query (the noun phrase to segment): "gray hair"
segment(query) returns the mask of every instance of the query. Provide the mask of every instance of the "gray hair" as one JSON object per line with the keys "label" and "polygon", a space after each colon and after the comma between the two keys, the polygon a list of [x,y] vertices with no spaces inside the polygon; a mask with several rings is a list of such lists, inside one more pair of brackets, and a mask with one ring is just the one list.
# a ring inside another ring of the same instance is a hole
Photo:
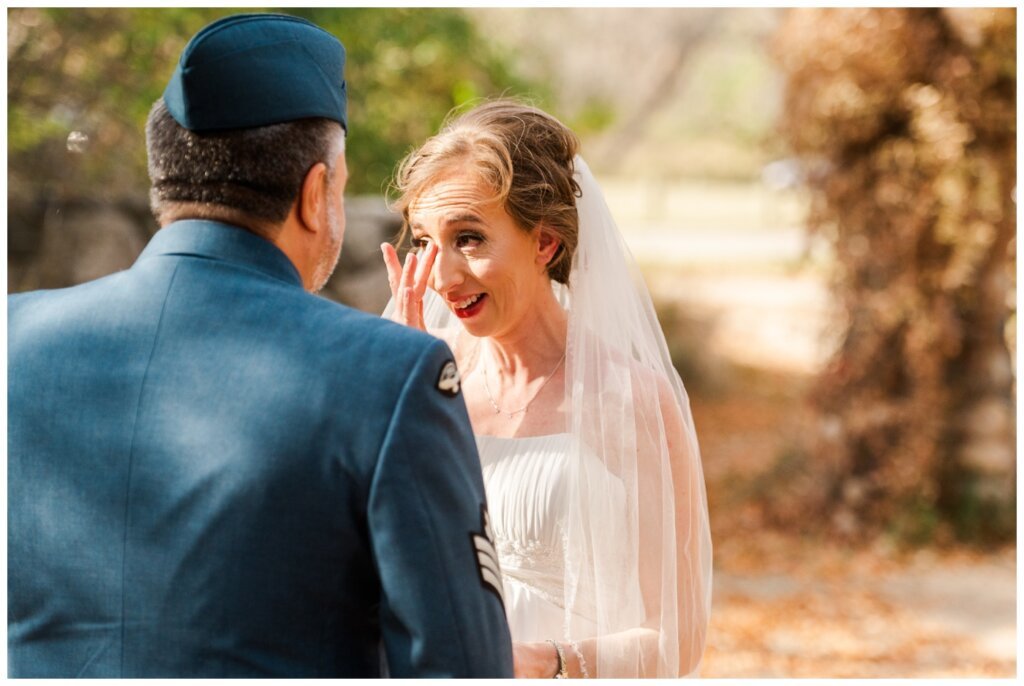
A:
{"label": "gray hair", "polygon": [[336,156],[344,150],[346,132],[336,121],[320,118],[299,120],[261,127],[199,134],[185,129],[170,115],[161,97],[153,104],[146,126],[148,166],[151,183],[150,200],[153,213],[161,224],[184,218],[206,218],[238,224],[259,232],[271,231],[286,218],[310,169],[320,161],[327,165],[329,175],[333,177]]}

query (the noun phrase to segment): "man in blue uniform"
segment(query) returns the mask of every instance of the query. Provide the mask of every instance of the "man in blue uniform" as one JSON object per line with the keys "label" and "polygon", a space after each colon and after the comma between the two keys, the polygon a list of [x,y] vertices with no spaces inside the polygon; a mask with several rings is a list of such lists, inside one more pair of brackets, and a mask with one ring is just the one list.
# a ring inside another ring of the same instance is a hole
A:
{"label": "man in blue uniform", "polygon": [[153,203],[161,228],[131,269],[74,288],[16,295],[9,298],[8,617],[11,677],[512,676],[511,648],[475,446],[450,350],[436,339],[314,296],[337,263],[344,226],[346,96],[343,47],[334,37],[307,21],[278,15],[240,15],[216,22],[193,37],[146,127]]}

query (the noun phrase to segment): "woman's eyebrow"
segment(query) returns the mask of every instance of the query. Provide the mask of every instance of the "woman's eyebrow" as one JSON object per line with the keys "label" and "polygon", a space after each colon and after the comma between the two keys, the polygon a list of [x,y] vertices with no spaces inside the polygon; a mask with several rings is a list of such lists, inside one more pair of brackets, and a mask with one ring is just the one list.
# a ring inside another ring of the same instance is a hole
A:
{"label": "woman's eyebrow", "polygon": [[[476,214],[468,212],[462,212],[446,217],[442,220],[442,224],[448,225],[464,223],[477,224],[484,224],[483,220]],[[426,230],[420,222],[411,221],[408,226],[412,232],[422,232]]]}
{"label": "woman's eyebrow", "polygon": [[458,224],[463,223],[480,224],[484,223],[479,216],[472,213],[465,212],[463,213],[459,213],[449,216],[444,219],[444,224]]}

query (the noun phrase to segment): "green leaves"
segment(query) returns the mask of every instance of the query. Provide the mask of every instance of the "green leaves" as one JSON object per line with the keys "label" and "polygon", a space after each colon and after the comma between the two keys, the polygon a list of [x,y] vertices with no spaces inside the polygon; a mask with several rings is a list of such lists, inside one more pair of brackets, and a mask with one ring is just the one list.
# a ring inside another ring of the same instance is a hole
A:
{"label": "green leaves", "polygon": [[[221,16],[250,10],[201,8],[147,9],[10,9],[8,16],[9,93],[8,98],[9,171],[15,179],[68,196],[110,196],[145,192],[148,187],[143,127],[151,105],[160,95],[186,42],[196,31]],[[308,18],[338,36],[348,49],[346,76],[350,91],[350,126],[348,150],[350,193],[380,193],[402,155],[436,131],[448,110],[480,97],[528,93],[530,85],[514,76],[507,57],[496,53],[460,9],[343,8],[274,10]],[[73,130],[87,134],[91,143],[71,159],[65,143]]]}

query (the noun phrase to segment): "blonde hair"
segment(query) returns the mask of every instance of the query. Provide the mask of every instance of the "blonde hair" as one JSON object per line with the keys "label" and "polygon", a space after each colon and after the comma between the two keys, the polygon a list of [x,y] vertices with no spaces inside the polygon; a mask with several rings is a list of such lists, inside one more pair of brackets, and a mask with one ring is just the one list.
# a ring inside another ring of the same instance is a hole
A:
{"label": "blonde hair", "polygon": [[522,230],[529,232],[542,225],[556,236],[561,245],[547,266],[549,278],[567,285],[573,256],[578,242],[578,216],[575,202],[581,191],[574,177],[574,159],[580,142],[573,132],[552,116],[536,108],[508,99],[487,102],[464,113],[449,115],[439,132],[407,156],[398,166],[393,185],[399,196],[394,206],[404,219],[400,242],[409,235],[408,212],[410,204],[444,172],[459,164],[470,162],[483,181],[491,187],[507,212]]}

